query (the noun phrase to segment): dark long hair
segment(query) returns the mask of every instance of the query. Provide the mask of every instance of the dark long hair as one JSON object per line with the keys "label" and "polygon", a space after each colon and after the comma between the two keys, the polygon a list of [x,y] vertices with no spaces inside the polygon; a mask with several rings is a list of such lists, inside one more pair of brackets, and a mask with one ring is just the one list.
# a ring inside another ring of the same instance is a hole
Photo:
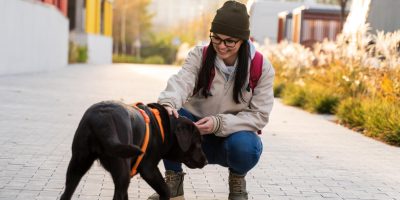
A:
{"label": "dark long hair", "polygon": [[[235,79],[233,91],[233,99],[238,105],[240,101],[245,101],[243,97],[242,90],[243,87],[246,82],[247,77],[248,73],[248,63],[250,55],[249,52],[249,45],[247,41],[243,41],[243,42],[239,48],[238,53],[238,64],[235,70]],[[215,67],[216,52],[212,45],[211,41],[208,48],[207,47],[206,58],[203,63],[197,78],[197,82],[193,94],[194,95],[198,93],[206,98],[212,94],[208,90],[208,84],[211,80],[211,74]]]}

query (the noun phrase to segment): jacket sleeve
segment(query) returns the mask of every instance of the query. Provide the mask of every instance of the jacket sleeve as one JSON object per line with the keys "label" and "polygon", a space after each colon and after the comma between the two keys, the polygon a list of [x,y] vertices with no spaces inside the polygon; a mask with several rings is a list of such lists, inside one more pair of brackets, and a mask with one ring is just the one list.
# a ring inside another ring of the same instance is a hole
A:
{"label": "jacket sleeve", "polygon": [[169,78],[166,88],[160,94],[158,99],[158,103],[170,106],[176,109],[180,109],[187,100],[190,95],[192,95],[194,87],[195,86],[201,63],[202,57],[202,46],[197,46],[191,50],[186,58],[182,67],[177,74],[174,75]]}
{"label": "jacket sleeve", "polygon": [[273,105],[274,100],[273,87],[274,78],[275,72],[271,64],[264,58],[262,74],[258,82],[256,87],[254,88],[254,92],[249,104],[249,107],[236,114],[219,114],[214,116],[215,130],[215,135],[225,137],[231,134],[240,130],[255,131],[262,130],[267,124],[269,120],[269,116],[271,112]]}

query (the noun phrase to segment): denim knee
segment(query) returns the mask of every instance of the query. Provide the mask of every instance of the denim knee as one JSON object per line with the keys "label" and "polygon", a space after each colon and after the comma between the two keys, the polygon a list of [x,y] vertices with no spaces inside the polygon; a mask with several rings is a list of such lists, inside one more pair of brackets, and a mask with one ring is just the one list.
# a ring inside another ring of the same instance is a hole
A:
{"label": "denim knee", "polygon": [[256,133],[249,131],[241,131],[234,133],[229,136],[224,143],[224,147],[226,151],[227,155],[227,162],[228,166],[232,172],[243,175],[253,168],[257,163],[262,153],[263,147],[260,137]]}

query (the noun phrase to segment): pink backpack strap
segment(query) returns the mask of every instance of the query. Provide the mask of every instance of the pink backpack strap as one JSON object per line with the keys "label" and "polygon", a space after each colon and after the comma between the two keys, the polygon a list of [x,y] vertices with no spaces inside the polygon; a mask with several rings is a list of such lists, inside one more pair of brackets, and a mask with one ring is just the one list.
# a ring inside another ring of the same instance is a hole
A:
{"label": "pink backpack strap", "polygon": [[[210,92],[211,87],[213,80],[215,76],[215,68],[213,68],[213,70],[211,72],[210,76],[210,80],[209,80],[207,88],[208,92]],[[206,57],[208,46],[204,46],[203,48],[202,55],[203,56],[202,59],[202,63],[204,66]]]}
{"label": "pink backpack strap", "polygon": [[253,93],[254,91],[254,89],[257,85],[259,79],[260,79],[262,72],[263,60],[263,56],[260,52],[256,51],[255,55],[251,62],[250,71],[249,85]]}
{"label": "pink backpack strap", "polygon": [[[250,76],[249,85],[253,93],[254,93],[254,89],[257,85],[260,78],[262,74],[263,59],[263,55],[257,51],[256,51],[255,55],[251,62],[250,71]],[[258,134],[262,134],[262,131],[260,130],[257,131]]]}
{"label": "pink backpack strap", "polygon": [[208,46],[204,46],[202,52],[202,64],[206,63],[205,62],[207,52]]}

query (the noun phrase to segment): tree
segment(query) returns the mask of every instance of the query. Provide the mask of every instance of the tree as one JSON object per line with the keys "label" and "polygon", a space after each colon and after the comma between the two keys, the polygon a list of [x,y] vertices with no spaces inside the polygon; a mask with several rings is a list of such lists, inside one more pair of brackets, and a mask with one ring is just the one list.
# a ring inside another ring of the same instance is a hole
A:
{"label": "tree", "polygon": [[138,42],[142,41],[150,31],[151,26],[151,22],[153,15],[147,11],[147,7],[151,4],[151,0],[115,0],[114,5],[113,27],[114,53],[118,53],[127,54],[127,53],[140,55],[140,50],[138,53],[139,48],[135,48],[135,43],[138,44]]}

